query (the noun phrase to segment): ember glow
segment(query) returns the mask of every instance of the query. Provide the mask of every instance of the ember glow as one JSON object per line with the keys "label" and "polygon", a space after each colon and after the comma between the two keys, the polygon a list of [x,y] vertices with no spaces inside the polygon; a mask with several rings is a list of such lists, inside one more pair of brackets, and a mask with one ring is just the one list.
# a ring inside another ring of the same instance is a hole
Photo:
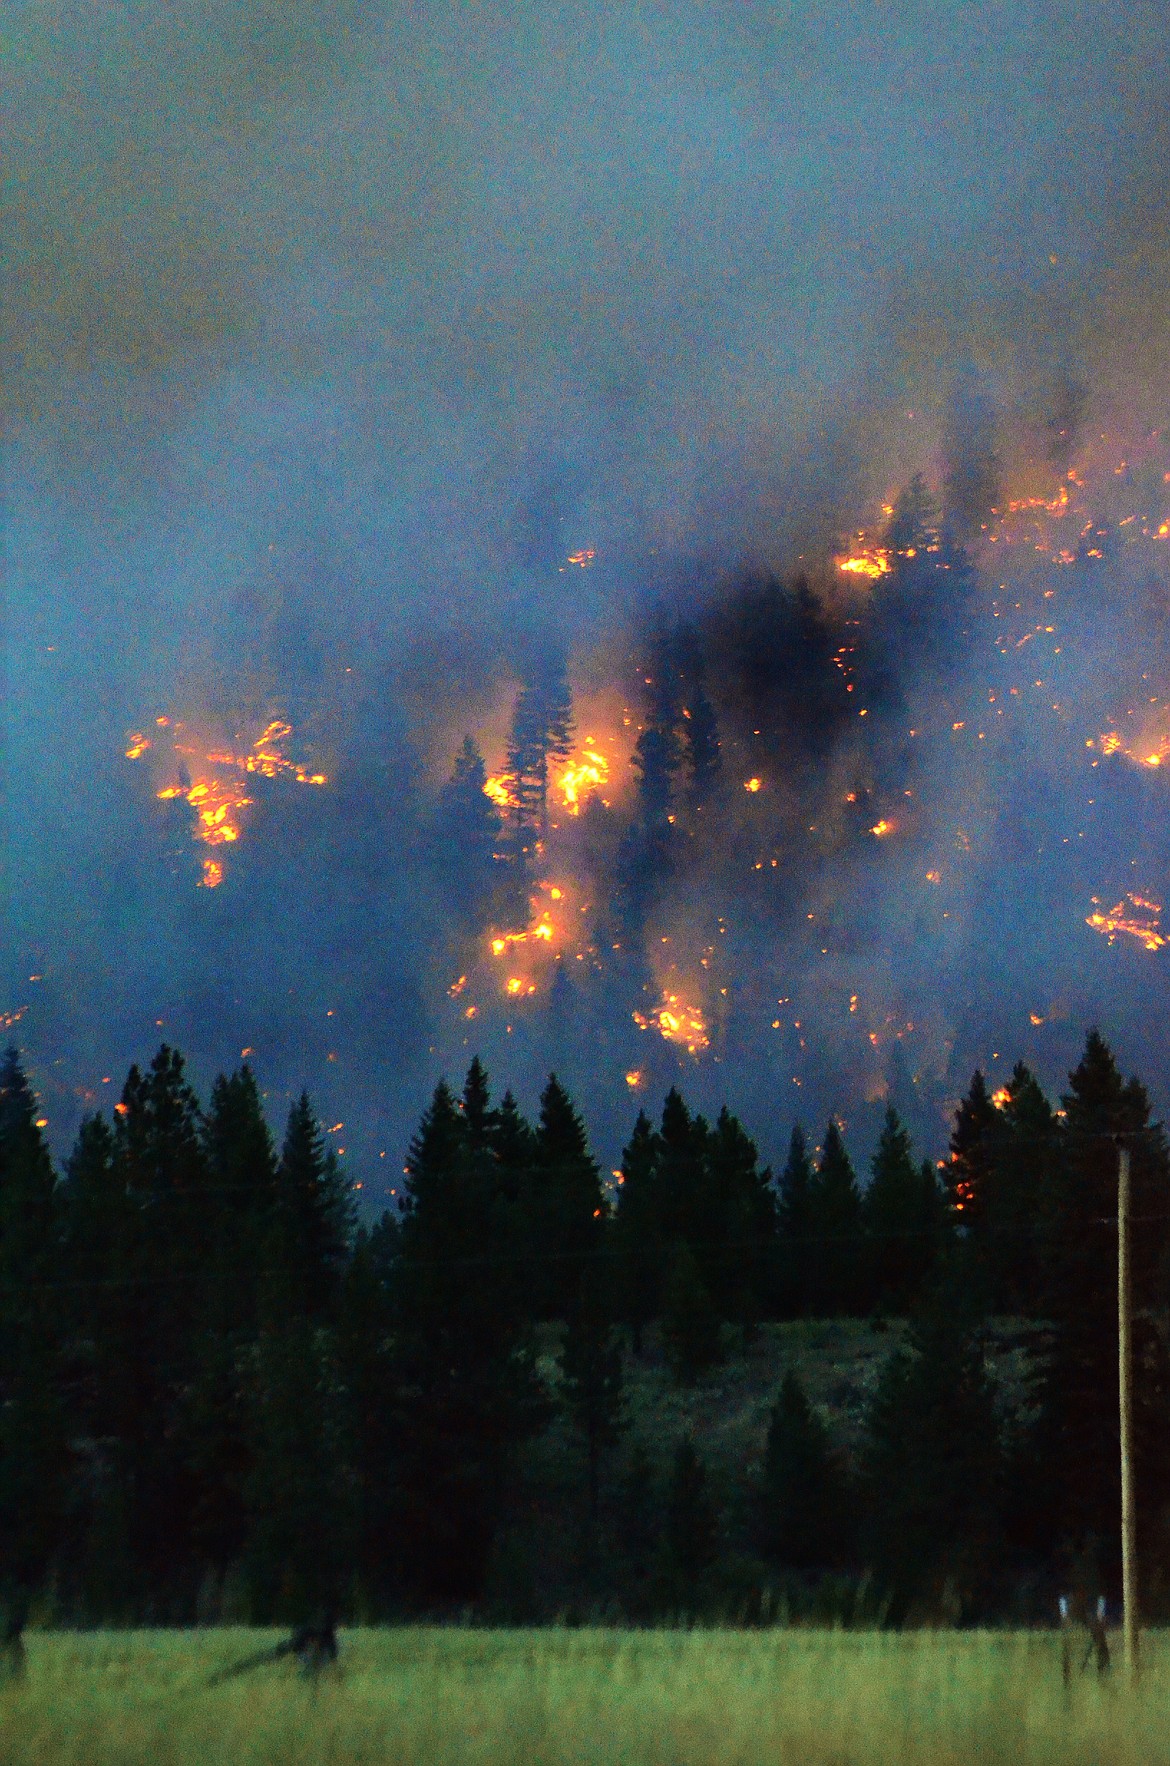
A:
{"label": "ember glow", "polygon": [[518,807],[518,800],[515,793],[516,781],[514,775],[506,772],[500,772],[487,777],[484,787],[484,792],[497,807],[504,811],[513,810]]}
{"label": "ember glow", "polygon": [[889,573],[892,569],[889,552],[884,548],[873,548],[835,559],[837,567],[842,573],[862,577],[872,581]]}
{"label": "ember glow", "polygon": [[583,801],[606,784],[610,775],[609,762],[593,745],[593,737],[586,737],[586,746],[579,755],[572,757],[557,774],[555,784],[565,808],[574,816],[578,815]]}
{"label": "ember glow", "polygon": [[1094,897],[1094,910],[1086,919],[1086,923],[1104,936],[1111,945],[1121,936],[1131,937],[1143,945],[1146,950],[1153,952],[1162,948],[1168,940],[1160,931],[1161,905],[1148,897],[1130,892],[1124,899],[1108,910],[1103,909],[1098,899]]}
{"label": "ember glow", "polygon": [[[240,839],[243,828],[243,813],[254,801],[245,782],[249,775],[267,779],[285,779],[301,785],[322,786],[328,783],[326,775],[286,756],[282,747],[292,734],[292,726],[280,719],[272,719],[249,749],[241,752],[207,749],[191,738],[187,724],[162,716],[156,719],[156,727],[167,732],[178,781],[165,783],[155,791],[157,799],[166,803],[182,799],[196,812],[191,832],[197,841],[213,847],[232,845]],[[157,762],[162,756],[157,744],[138,731],[128,741],[125,758],[139,762],[150,752]],[[205,860],[199,886],[215,889],[223,882],[225,872],[222,860]]]}
{"label": "ember glow", "polygon": [[710,1039],[705,1017],[699,1008],[688,1003],[677,993],[666,993],[661,1005],[650,1014],[633,1011],[633,1020],[641,1030],[655,1029],[668,1042],[683,1047],[694,1057],[709,1049]]}

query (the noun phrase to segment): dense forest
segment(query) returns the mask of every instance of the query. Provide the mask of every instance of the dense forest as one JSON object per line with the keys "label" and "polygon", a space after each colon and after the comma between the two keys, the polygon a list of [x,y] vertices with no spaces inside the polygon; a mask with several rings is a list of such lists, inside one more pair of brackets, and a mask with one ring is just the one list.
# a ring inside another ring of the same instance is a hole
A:
{"label": "dense forest", "polygon": [[[460,1095],[440,1082],[412,1140],[396,1210],[363,1224],[307,1096],[294,1105],[278,1149],[249,1067],[219,1078],[201,1106],[173,1048],[131,1071],[111,1119],[90,1116],[58,1176],[17,1050],[0,1067],[0,1572],[7,1605],[69,1622],[297,1619],[325,1608],[351,1618],[474,1613],[505,1620],[601,1615],[646,1621],[701,1614],[757,1622],[777,1612],[892,1621],[1038,1616],[1073,1576],[1114,1592],[1118,1544],[1116,1185],[1118,1137],[1132,1149],[1140,1540],[1147,1611],[1165,1609],[1170,1558],[1170,1389],[1166,1345],[1169,1154],[1139,1081],[1126,1080],[1094,1031],[1057,1108],[1022,1064],[993,1097],[977,1072],[955,1118],[949,1163],[920,1162],[892,1108],[863,1177],[834,1121],[814,1147],[797,1126],[781,1173],[762,1168],[749,1133],[726,1109],[711,1124],[671,1090],[657,1125],[640,1113],[617,1171],[602,1180],[575,1103],[551,1076],[532,1124],[473,1060]],[[645,1379],[718,1409],[721,1380],[764,1345],[779,1354],[755,1445],[730,1477],[713,1478],[699,1433],[648,1422]],[[782,1353],[805,1319],[856,1319],[881,1350],[858,1430],[843,1439]],[[1011,1330],[1013,1378],[992,1350]]]}

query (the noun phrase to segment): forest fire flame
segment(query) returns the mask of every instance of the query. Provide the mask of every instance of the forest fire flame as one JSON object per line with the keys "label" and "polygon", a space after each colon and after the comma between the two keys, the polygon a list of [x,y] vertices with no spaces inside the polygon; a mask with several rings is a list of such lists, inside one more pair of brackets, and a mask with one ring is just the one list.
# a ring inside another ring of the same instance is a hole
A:
{"label": "forest fire flame", "polygon": [[1147,951],[1157,951],[1166,945],[1167,940],[1160,930],[1161,904],[1135,893],[1129,893],[1123,900],[1108,910],[1102,910],[1098,898],[1093,898],[1094,910],[1086,919],[1086,924],[1102,934],[1112,945],[1121,934],[1132,937],[1142,944]]}
{"label": "forest fire flame", "polygon": [[502,811],[518,808],[518,800],[515,792],[516,780],[514,774],[502,772],[488,777],[483,787],[485,795]]}
{"label": "forest fire flame", "polygon": [[705,1017],[698,1007],[688,1004],[676,993],[665,993],[662,1004],[650,1014],[633,1011],[633,1020],[641,1030],[655,1029],[667,1041],[685,1048],[690,1055],[697,1055],[705,1051],[711,1043]]}
{"label": "forest fire flame", "polygon": [[1128,759],[1142,766],[1153,769],[1162,765],[1170,749],[1170,739],[1163,737],[1158,739],[1158,745],[1154,748],[1149,740],[1140,746],[1127,744],[1119,732],[1112,730],[1100,736],[1099,745],[1102,755],[1107,756],[1120,752]]}
{"label": "forest fire flame", "polygon": [[[565,808],[574,816],[579,814],[582,802],[592,792],[598,790],[608,782],[610,774],[609,764],[605,757],[592,746],[587,746],[578,757],[571,760],[565,765],[556,778],[556,785]],[[586,742],[591,745],[594,738],[588,737]]]}
{"label": "forest fire flame", "polygon": [[853,554],[835,559],[837,568],[844,573],[863,577],[872,581],[890,572],[892,568],[888,549],[883,547],[866,547]]}
{"label": "forest fire flame", "polygon": [[[201,754],[197,748],[177,739],[185,726],[164,716],[155,720],[159,728],[173,731],[173,751],[180,760],[179,781],[162,786],[155,795],[162,802],[184,799],[197,814],[191,833],[199,842],[215,847],[237,843],[242,831],[241,813],[254,801],[244,786],[242,777],[287,778],[298,784],[324,786],[328,777],[286,757],[281,746],[292,735],[292,726],[281,719],[272,719],[250,749],[243,753],[211,750]],[[220,860],[205,859],[199,886],[216,889],[223,881],[225,868]],[[124,751],[127,759],[138,761],[155,745],[143,732],[131,733]],[[228,769],[237,776],[225,776],[219,771],[204,773],[203,768]]]}

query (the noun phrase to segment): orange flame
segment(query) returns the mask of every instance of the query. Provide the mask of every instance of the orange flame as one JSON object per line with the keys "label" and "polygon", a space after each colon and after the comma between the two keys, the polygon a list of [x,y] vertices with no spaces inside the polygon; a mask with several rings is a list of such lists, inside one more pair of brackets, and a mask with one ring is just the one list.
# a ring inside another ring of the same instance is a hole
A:
{"label": "orange flame", "polygon": [[689,1054],[696,1055],[709,1048],[710,1039],[705,1018],[698,1007],[689,1004],[673,993],[666,993],[662,1005],[649,1015],[636,1011],[631,1016],[641,1030],[656,1029],[665,1040],[686,1047]]}
{"label": "orange flame", "polygon": [[835,558],[837,568],[843,572],[864,577],[872,581],[892,571],[888,549],[880,547],[866,547],[852,555]]}
{"label": "orange flame", "polygon": [[1111,945],[1122,934],[1135,938],[1148,951],[1157,951],[1165,945],[1167,940],[1160,930],[1161,904],[1135,893],[1129,893],[1123,900],[1107,911],[1102,911],[1098,897],[1093,899],[1095,911],[1086,917],[1086,924],[1102,934]]}
{"label": "orange flame", "polygon": [[609,765],[605,757],[593,747],[586,747],[578,758],[569,761],[557,776],[556,785],[561,794],[564,805],[573,816],[578,815],[583,798],[607,783],[609,776]]}

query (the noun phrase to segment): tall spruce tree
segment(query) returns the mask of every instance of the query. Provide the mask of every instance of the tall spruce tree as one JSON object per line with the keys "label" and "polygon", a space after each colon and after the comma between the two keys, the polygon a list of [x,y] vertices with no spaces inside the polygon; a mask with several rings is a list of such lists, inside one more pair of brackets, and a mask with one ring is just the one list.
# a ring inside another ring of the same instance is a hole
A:
{"label": "tall spruce tree", "polygon": [[463,1602],[479,1594],[516,1450],[547,1414],[535,1372],[531,1332],[512,1277],[516,1254],[511,1211],[502,1192],[493,1148],[471,1149],[465,1117],[445,1083],[440,1083],[412,1141],[407,1163],[407,1204],[392,1284],[396,1400],[394,1424],[399,1444],[399,1573],[413,1598],[427,1602]]}
{"label": "tall spruce tree", "polygon": [[718,1516],[709,1486],[706,1466],[690,1436],[678,1442],[666,1494],[664,1521],[656,1567],[657,1599],[664,1611],[694,1613],[704,1602],[705,1580],[717,1557]]}
{"label": "tall spruce tree", "polygon": [[72,1491],[72,1551],[64,1586],[69,1597],[94,1618],[127,1622],[142,1615],[144,1595],[132,1513],[141,1433],[149,1425],[140,1378],[150,1319],[147,1307],[154,1298],[146,1258],[146,1228],[141,1203],[130,1195],[115,1135],[101,1115],[84,1119],[66,1167],[61,1193],[63,1252],[62,1327],[67,1346],[66,1385],[74,1434],[89,1446]]}
{"label": "tall spruce tree", "polygon": [[531,674],[521,687],[514,708],[507,754],[508,769],[513,778],[513,828],[515,852],[521,873],[527,873],[536,844],[547,833],[550,762],[567,757],[571,751],[572,703],[563,660],[558,660]]}
{"label": "tall spruce tree", "polygon": [[272,1187],[250,1405],[251,1440],[245,1488],[250,1517],[247,1562],[255,1616],[303,1623],[338,1609],[352,1525],[351,1490],[343,1470],[344,1410],[336,1342],[337,1317],[346,1271],[353,1217],[348,1192],[306,1093],[291,1108]]}
{"label": "tall spruce tree", "polygon": [[894,1617],[905,1617],[917,1603],[924,1615],[954,1619],[983,1612],[1001,1568],[1003,1469],[999,1422],[985,1367],[982,1337],[958,1293],[946,1287],[935,1294],[913,1321],[905,1347],[895,1350],[883,1370],[868,1411],[861,1460],[865,1521],[864,1548],[881,1584],[892,1599]]}
{"label": "tall spruce tree", "polygon": [[1119,1550],[1120,1477],[1117,1449],[1118,1385],[1118,1327],[1116,1302],[1118,1146],[1122,1139],[1131,1151],[1132,1214],[1131,1247],[1135,1361],[1134,1374],[1135,1437],[1139,1514],[1155,1514],[1170,1495],[1168,1377],[1165,1352],[1151,1315],[1162,1300],[1160,1282],[1170,1211],[1170,1162],[1162,1129],[1151,1123],[1148,1096],[1138,1079],[1124,1080],[1104,1039],[1093,1029],[1065,1095],[1058,1182],[1050,1193],[1043,1248],[1046,1309],[1053,1340],[1041,1392],[1053,1488],[1052,1510],[1074,1550],[1100,1541],[1105,1575],[1115,1574]]}
{"label": "tall spruce tree", "polygon": [[535,1318],[566,1317],[567,1299],[580,1292],[583,1281],[598,1282],[602,1276],[601,1254],[605,1229],[605,1213],[597,1166],[589,1151],[584,1126],[565,1089],[552,1073],[541,1096],[539,1123],[534,1137],[523,1208],[531,1245],[530,1302]]}
{"label": "tall spruce tree", "polygon": [[674,1376],[680,1382],[691,1383],[723,1357],[719,1314],[690,1245],[686,1240],[678,1240],[673,1247],[663,1293],[661,1326],[663,1345]]}
{"label": "tall spruce tree", "polygon": [[877,1149],[873,1157],[871,1182],[863,1198],[862,1215],[872,1301],[897,1312],[913,1304],[930,1275],[937,1240],[939,1201],[932,1171],[917,1164],[912,1157],[910,1137],[892,1107],[886,1113]]}
{"label": "tall spruce tree", "polygon": [[601,1463],[604,1451],[617,1443],[623,1424],[623,1378],[621,1348],[613,1330],[607,1294],[593,1271],[584,1272],[575,1303],[570,1309],[561,1356],[562,1391],[573,1422],[585,1445],[589,1520],[595,1524],[599,1511]]}
{"label": "tall spruce tree", "polygon": [[797,1123],[792,1130],[786,1163],[779,1180],[777,1210],[778,1246],[778,1303],[781,1317],[798,1319],[809,1312],[813,1297],[811,1258],[817,1255],[811,1243],[813,1172],[802,1127]]}
{"label": "tall spruce tree", "polygon": [[760,1171],[756,1146],[724,1105],[706,1140],[704,1154],[708,1225],[706,1272],[712,1295],[723,1318],[740,1326],[746,1341],[751,1338],[769,1303],[776,1252],[776,1206],[769,1170]]}
{"label": "tall spruce tree", "polygon": [[779,1567],[804,1571],[830,1568],[842,1561],[850,1543],[849,1495],[843,1470],[831,1446],[827,1428],[813,1409],[795,1371],[788,1369],[771,1412],[756,1504],[756,1539],[763,1556]]}
{"label": "tall spruce tree", "polygon": [[621,1316],[630,1329],[634,1354],[642,1354],[644,1329],[660,1313],[662,1249],[660,1211],[657,1189],[660,1142],[645,1112],[640,1110],[630,1141],[622,1152],[617,1209],[613,1233],[617,1261]]}
{"label": "tall spruce tree", "polygon": [[811,1304],[815,1315],[827,1317],[853,1314],[864,1306],[864,1284],[861,1192],[837,1122],[830,1119],[809,1195]]}
{"label": "tall spruce tree", "polygon": [[130,1361],[123,1387],[127,1405],[121,1450],[132,1550],[142,1583],[160,1616],[188,1616],[202,1575],[192,1522],[197,1506],[187,1396],[198,1370],[199,1327],[204,1303],[203,1284],[215,1233],[200,1109],[179,1051],[163,1044],[145,1073],[132,1066],[115,1112],[115,1155],[127,1193],[139,1211],[135,1329],[126,1346]]}
{"label": "tall spruce tree", "polygon": [[60,1278],[55,1178],[33,1091],[14,1047],[0,1057],[0,1599],[3,1623],[19,1630],[31,1596],[43,1582],[62,1541],[66,1480],[67,1434],[61,1387],[62,1361],[55,1288]]}
{"label": "tall spruce tree", "polygon": [[188,1461],[193,1491],[192,1542],[196,1555],[212,1569],[222,1587],[230,1566],[242,1557],[247,1531],[246,1486],[250,1470],[245,1364],[259,1327],[264,1263],[270,1249],[276,1194],[276,1156],[253,1074],[246,1065],[231,1076],[219,1075],[214,1083],[202,1131],[207,1171],[207,1258],[200,1287],[202,1306],[197,1323],[196,1360],[183,1403],[184,1430],[190,1443]]}
{"label": "tall spruce tree", "polygon": [[486,793],[487,775],[483,757],[472,736],[466,736],[454,763],[452,774],[442,792],[440,829],[443,841],[441,859],[444,870],[452,885],[452,902],[466,924],[477,929],[482,923],[499,866],[496,856],[501,843],[502,821],[498,807]]}

